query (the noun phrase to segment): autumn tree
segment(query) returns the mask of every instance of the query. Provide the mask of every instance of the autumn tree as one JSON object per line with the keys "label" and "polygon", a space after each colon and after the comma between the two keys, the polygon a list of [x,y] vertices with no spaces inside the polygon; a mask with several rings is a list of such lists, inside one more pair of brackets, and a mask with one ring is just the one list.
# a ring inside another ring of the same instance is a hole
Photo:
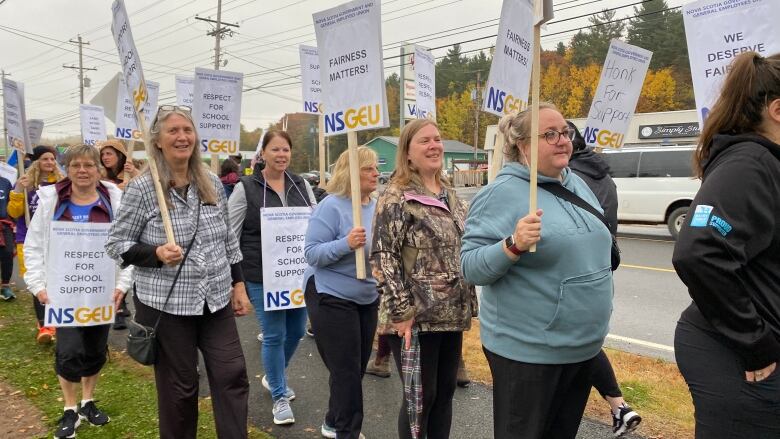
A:
{"label": "autumn tree", "polygon": [[678,110],[680,105],[675,101],[676,82],[673,78],[670,67],[656,71],[648,71],[637,106],[636,113]]}

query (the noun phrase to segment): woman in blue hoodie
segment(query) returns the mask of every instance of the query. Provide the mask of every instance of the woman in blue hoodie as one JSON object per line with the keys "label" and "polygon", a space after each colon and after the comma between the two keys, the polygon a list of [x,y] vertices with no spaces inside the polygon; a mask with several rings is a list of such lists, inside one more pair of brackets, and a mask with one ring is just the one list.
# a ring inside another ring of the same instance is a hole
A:
{"label": "woman in blue hoodie", "polygon": [[[538,182],[562,185],[601,212],[598,200],[585,183],[568,168],[572,133],[565,120],[553,105],[542,103],[539,115],[539,133],[532,134],[530,111],[504,116],[498,126],[504,138],[504,153],[508,163],[493,182],[481,190],[474,199],[467,218],[461,253],[462,272],[468,281],[483,286],[481,298],[481,339],[494,381],[494,438],[575,438],[589,393],[591,361],[599,352],[607,332],[612,308],[613,289],[610,257],[611,235],[603,222],[591,213],[538,187],[538,211],[528,214],[530,173],[528,163],[532,135],[539,135]],[[537,252],[527,252],[535,243]]]}

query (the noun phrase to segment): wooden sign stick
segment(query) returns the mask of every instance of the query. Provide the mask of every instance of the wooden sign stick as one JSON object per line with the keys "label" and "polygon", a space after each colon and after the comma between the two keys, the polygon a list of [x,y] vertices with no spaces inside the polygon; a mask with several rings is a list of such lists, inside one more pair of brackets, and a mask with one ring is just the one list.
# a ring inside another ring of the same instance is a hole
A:
{"label": "wooden sign stick", "polygon": [[[532,91],[531,124],[530,173],[530,181],[529,214],[535,214],[537,207],[537,186],[539,131],[539,115],[541,64],[540,34],[541,30],[541,24],[534,25],[534,46],[532,76]],[[536,245],[534,244],[529,248],[529,252],[536,252]]]}
{"label": "wooden sign stick", "polygon": [[[359,159],[357,149],[357,133],[353,131],[348,131],[348,148],[352,207],[353,219],[353,227],[362,227],[362,222],[361,213],[362,209],[360,185],[360,172]],[[356,279],[366,279],[365,252],[365,247],[361,247],[355,250],[356,262]]]}
{"label": "wooden sign stick", "polygon": [[[143,140],[147,154],[147,158],[154,185],[161,216],[167,240],[169,244],[175,244],[175,238],[165,197],[163,192],[156,161],[151,153],[151,148],[155,147],[151,142],[150,134],[144,118],[143,112],[136,108],[136,117],[139,127],[143,134]],[[193,147],[199,147],[197,144]]]}
{"label": "wooden sign stick", "polygon": [[319,168],[320,178],[319,187],[325,190],[326,186],[326,160],[325,137],[324,115],[320,114],[318,117],[318,138],[319,160]]}

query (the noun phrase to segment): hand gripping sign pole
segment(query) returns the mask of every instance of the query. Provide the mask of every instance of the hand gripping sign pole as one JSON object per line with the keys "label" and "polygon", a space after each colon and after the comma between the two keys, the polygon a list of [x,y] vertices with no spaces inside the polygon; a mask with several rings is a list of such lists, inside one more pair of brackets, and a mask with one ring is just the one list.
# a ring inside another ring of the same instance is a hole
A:
{"label": "hand gripping sign pole", "polygon": [[[540,40],[541,26],[546,22],[553,18],[552,4],[552,0],[535,0],[535,7],[536,15],[534,29],[532,81],[531,100],[531,124],[530,175],[529,214],[534,214],[537,210],[537,179],[538,167],[539,123],[540,83],[541,73]],[[529,248],[529,252],[536,252],[536,245],[534,244]]]}
{"label": "hand gripping sign pole", "polygon": [[147,154],[149,167],[152,177],[163,224],[168,243],[175,244],[175,239],[165,196],[163,192],[156,161],[150,150],[155,146],[151,144],[150,135],[143,112],[147,96],[147,90],[139,57],[133,40],[128,17],[123,0],[115,0],[112,6],[112,24],[111,28],[118,51],[128,93],[132,100],[139,129],[141,130]]}

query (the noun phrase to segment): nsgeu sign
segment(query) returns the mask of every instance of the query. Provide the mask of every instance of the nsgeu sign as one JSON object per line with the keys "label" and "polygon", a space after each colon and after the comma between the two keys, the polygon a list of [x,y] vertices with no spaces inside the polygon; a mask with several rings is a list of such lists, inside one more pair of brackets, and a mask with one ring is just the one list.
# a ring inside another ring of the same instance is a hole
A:
{"label": "nsgeu sign", "polygon": [[639,139],[660,139],[667,138],[690,137],[698,137],[700,133],[699,125],[696,121],[691,123],[670,124],[648,125],[640,125],[639,130]]}

